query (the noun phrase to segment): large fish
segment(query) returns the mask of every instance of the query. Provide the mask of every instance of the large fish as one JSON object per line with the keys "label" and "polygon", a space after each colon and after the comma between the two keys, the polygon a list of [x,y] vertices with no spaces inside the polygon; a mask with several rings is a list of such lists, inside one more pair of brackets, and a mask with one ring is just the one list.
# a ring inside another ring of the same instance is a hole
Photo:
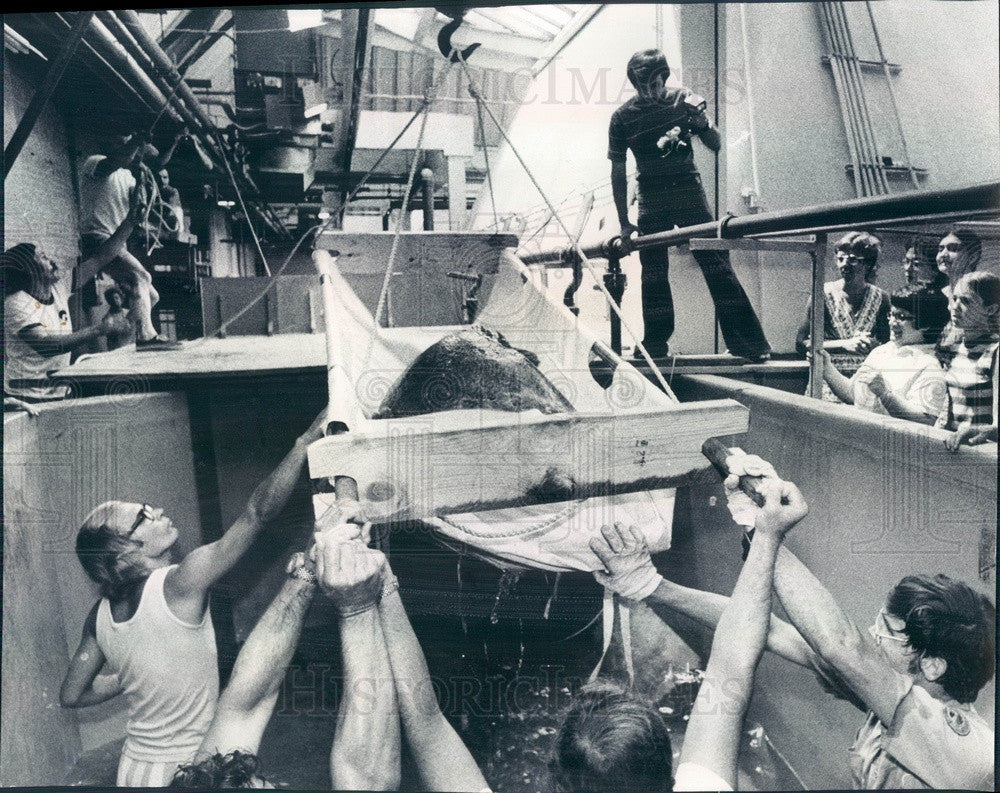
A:
{"label": "large fish", "polygon": [[546,414],[573,412],[574,408],[537,367],[538,359],[532,352],[513,348],[502,335],[477,326],[444,337],[419,355],[386,397],[374,418],[395,418],[450,410],[482,408],[514,412],[536,409]]}

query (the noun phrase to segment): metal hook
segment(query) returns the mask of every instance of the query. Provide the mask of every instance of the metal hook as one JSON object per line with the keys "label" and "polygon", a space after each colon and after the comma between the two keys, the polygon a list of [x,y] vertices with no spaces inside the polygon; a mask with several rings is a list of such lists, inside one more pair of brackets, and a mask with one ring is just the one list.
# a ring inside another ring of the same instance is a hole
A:
{"label": "metal hook", "polygon": [[454,63],[467,60],[476,49],[480,47],[481,43],[473,43],[461,50],[456,49],[450,39],[460,26],[464,17],[464,11],[456,12],[450,9],[442,12],[453,17],[451,22],[447,23],[438,33],[438,46],[442,56]]}

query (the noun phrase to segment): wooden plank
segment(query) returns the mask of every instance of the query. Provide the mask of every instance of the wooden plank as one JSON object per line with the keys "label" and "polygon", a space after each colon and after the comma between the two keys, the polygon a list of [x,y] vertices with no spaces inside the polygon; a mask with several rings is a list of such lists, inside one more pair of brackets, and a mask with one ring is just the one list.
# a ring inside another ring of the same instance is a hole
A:
{"label": "wooden plank", "polygon": [[[372,510],[383,520],[472,511],[678,486],[705,471],[707,464],[699,449],[706,438],[746,432],[750,418],[747,409],[733,400],[718,400],[659,408],[623,410],[616,414],[575,414],[543,415],[536,412],[506,414],[489,411],[452,411],[409,418],[372,421],[362,431],[327,437],[311,444],[308,455],[311,477],[315,480],[347,475],[357,480],[361,497],[372,502]],[[553,476],[573,483],[571,493],[553,486]]]}
{"label": "wooden plank", "polygon": [[692,250],[733,250],[794,252],[809,253],[816,249],[816,239],[812,236],[804,240],[758,239],[749,238],[735,239],[701,238],[691,239],[688,244]]}
{"label": "wooden plank", "polygon": [[[278,374],[326,372],[325,334],[317,333],[290,333],[271,336],[235,336],[224,338],[208,338],[185,342],[176,350],[137,353],[133,344],[111,352],[87,356],[53,373],[54,379],[84,382],[100,382],[134,378],[140,381],[163,379],[243,378]],[[423,328],[391,328],[382,330],[383,336],[391,341],[393,337],[414,340],[429,346],[448,334],[466,327],[454,325]],[[321,308],[316,304],[317,318]]]}

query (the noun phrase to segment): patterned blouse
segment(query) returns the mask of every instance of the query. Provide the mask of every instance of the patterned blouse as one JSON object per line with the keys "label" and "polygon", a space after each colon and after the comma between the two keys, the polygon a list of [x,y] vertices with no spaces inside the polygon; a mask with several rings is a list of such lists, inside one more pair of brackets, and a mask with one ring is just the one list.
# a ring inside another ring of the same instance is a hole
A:
{"label": "patterned blouse", "polygon": [[[859,308],[854,312],[841,286],[841,281],[824,283],[824,339],[829,340],[849,339],[861,333],[868,333],[874,336],[878,344],[886,343],[889,339],[888,317],[890,306],[889,294],[877,286],[868,284]],[[855,374],[865,359],[868,353],[852,353],[844,351],[831,351],[830,356],[834,365],[845,377],[850,378]],[[840,402],[824,381],[823,388],[823,400],[833,402]]]}

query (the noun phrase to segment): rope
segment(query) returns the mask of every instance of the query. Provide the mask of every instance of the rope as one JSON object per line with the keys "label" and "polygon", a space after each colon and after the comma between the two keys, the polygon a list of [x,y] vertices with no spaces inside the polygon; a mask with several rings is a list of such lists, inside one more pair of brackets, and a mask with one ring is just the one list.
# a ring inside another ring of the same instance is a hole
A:
{"label": "rope", "polygon": [[[389,258],[385,271],[374,318],[377,327],[381,321],[382,314],[386,307],[390,282],[396,257],[403,224],[403,220],[411,192],[422,148],[426,125],[429,115],[429,109],[435,99],[438,86],[443,83],[450,71],[453,65],[450,61],[438,80],[429,88],[421,107],[418,112],[423,114],[406,187],[395,229]],[[428,207],[424,207],[424,212],[428,212]],[[387,315],[387,326],[390,319]],[[433,213],[433,206],[429,209]]]}
{"label": "rope", "polygon": [[[425,104],[414,113],[394,139],[344,200],[345,207],[356,195],[385,158],[402,138],[413,123],[424,111],[429,102],[425,96]],[[331,217],[303,232],[282,264],[272,276],[277,277],[283,274],[304,242],[313,234],[317,236],[325,230],[333,221],[333,215]],[[224,334],[230,326],[249,312],[270,290],[273,284],[269,283],[251,298],[243,308],[220,325],[214,335]],[[185,345],[189,349],[202,344],[210,337],[204,336]]]}
{"label": "rope", "polygon": [[477,112],[480,134],[485,161],[486,173],[489,191],[494,224],[494,228],[498,225],[498,220],[490,165],[489,161],[488,150],[485,134],[485,128],[482,110],[482,98],[478,91],[474,91],[474,87],[470,83],[469,88],[470,93],[476,101]]}
{"label": "rope", "polygon": [[258,253],[261,259],[266,276],[272,276],[259,239],[248,212],[242,193],[239,188],[233,172],[225,155],[225,150],[219,138],[217,130],[213,130],[217,145],[223,154],[221,158],[223,162],[240,204],[244,216],[249,227]]}
{"label": "rope", "polygon": [[[573,235],[555,209],[552,203],[489,106],[485,104],[485,110],[491,118],[530,180],[545,202],[567,237],[572,241],[572,247],[582,263],[587,269],[607,301],[610,308],[618,317],[622,325],[635,341],[636,346],[651,369],[659,384],[668,395],[672,392],[663,376],[646,349],[623,315],[620,309],[604,284],[603,280],[577,241],[573,241]],[[459,62],[470,84],[474,86],[474,79],[460,53]]]}
{"label": "rope", "polygon": [[[425,111],[422,119],[414,154],[395,229],[390,254],[384,274],[376,310],[374,316],[377,327],[381,321],[382,314],[385,309],[388,296],[389,287],[402,229],[404,217],[409,201],[417,167],[422,149],[422,145],[428,116]],[[386,322],[389,325],[390,319],[387,315]],[[423,211],[428,211],[426,206]]]}

